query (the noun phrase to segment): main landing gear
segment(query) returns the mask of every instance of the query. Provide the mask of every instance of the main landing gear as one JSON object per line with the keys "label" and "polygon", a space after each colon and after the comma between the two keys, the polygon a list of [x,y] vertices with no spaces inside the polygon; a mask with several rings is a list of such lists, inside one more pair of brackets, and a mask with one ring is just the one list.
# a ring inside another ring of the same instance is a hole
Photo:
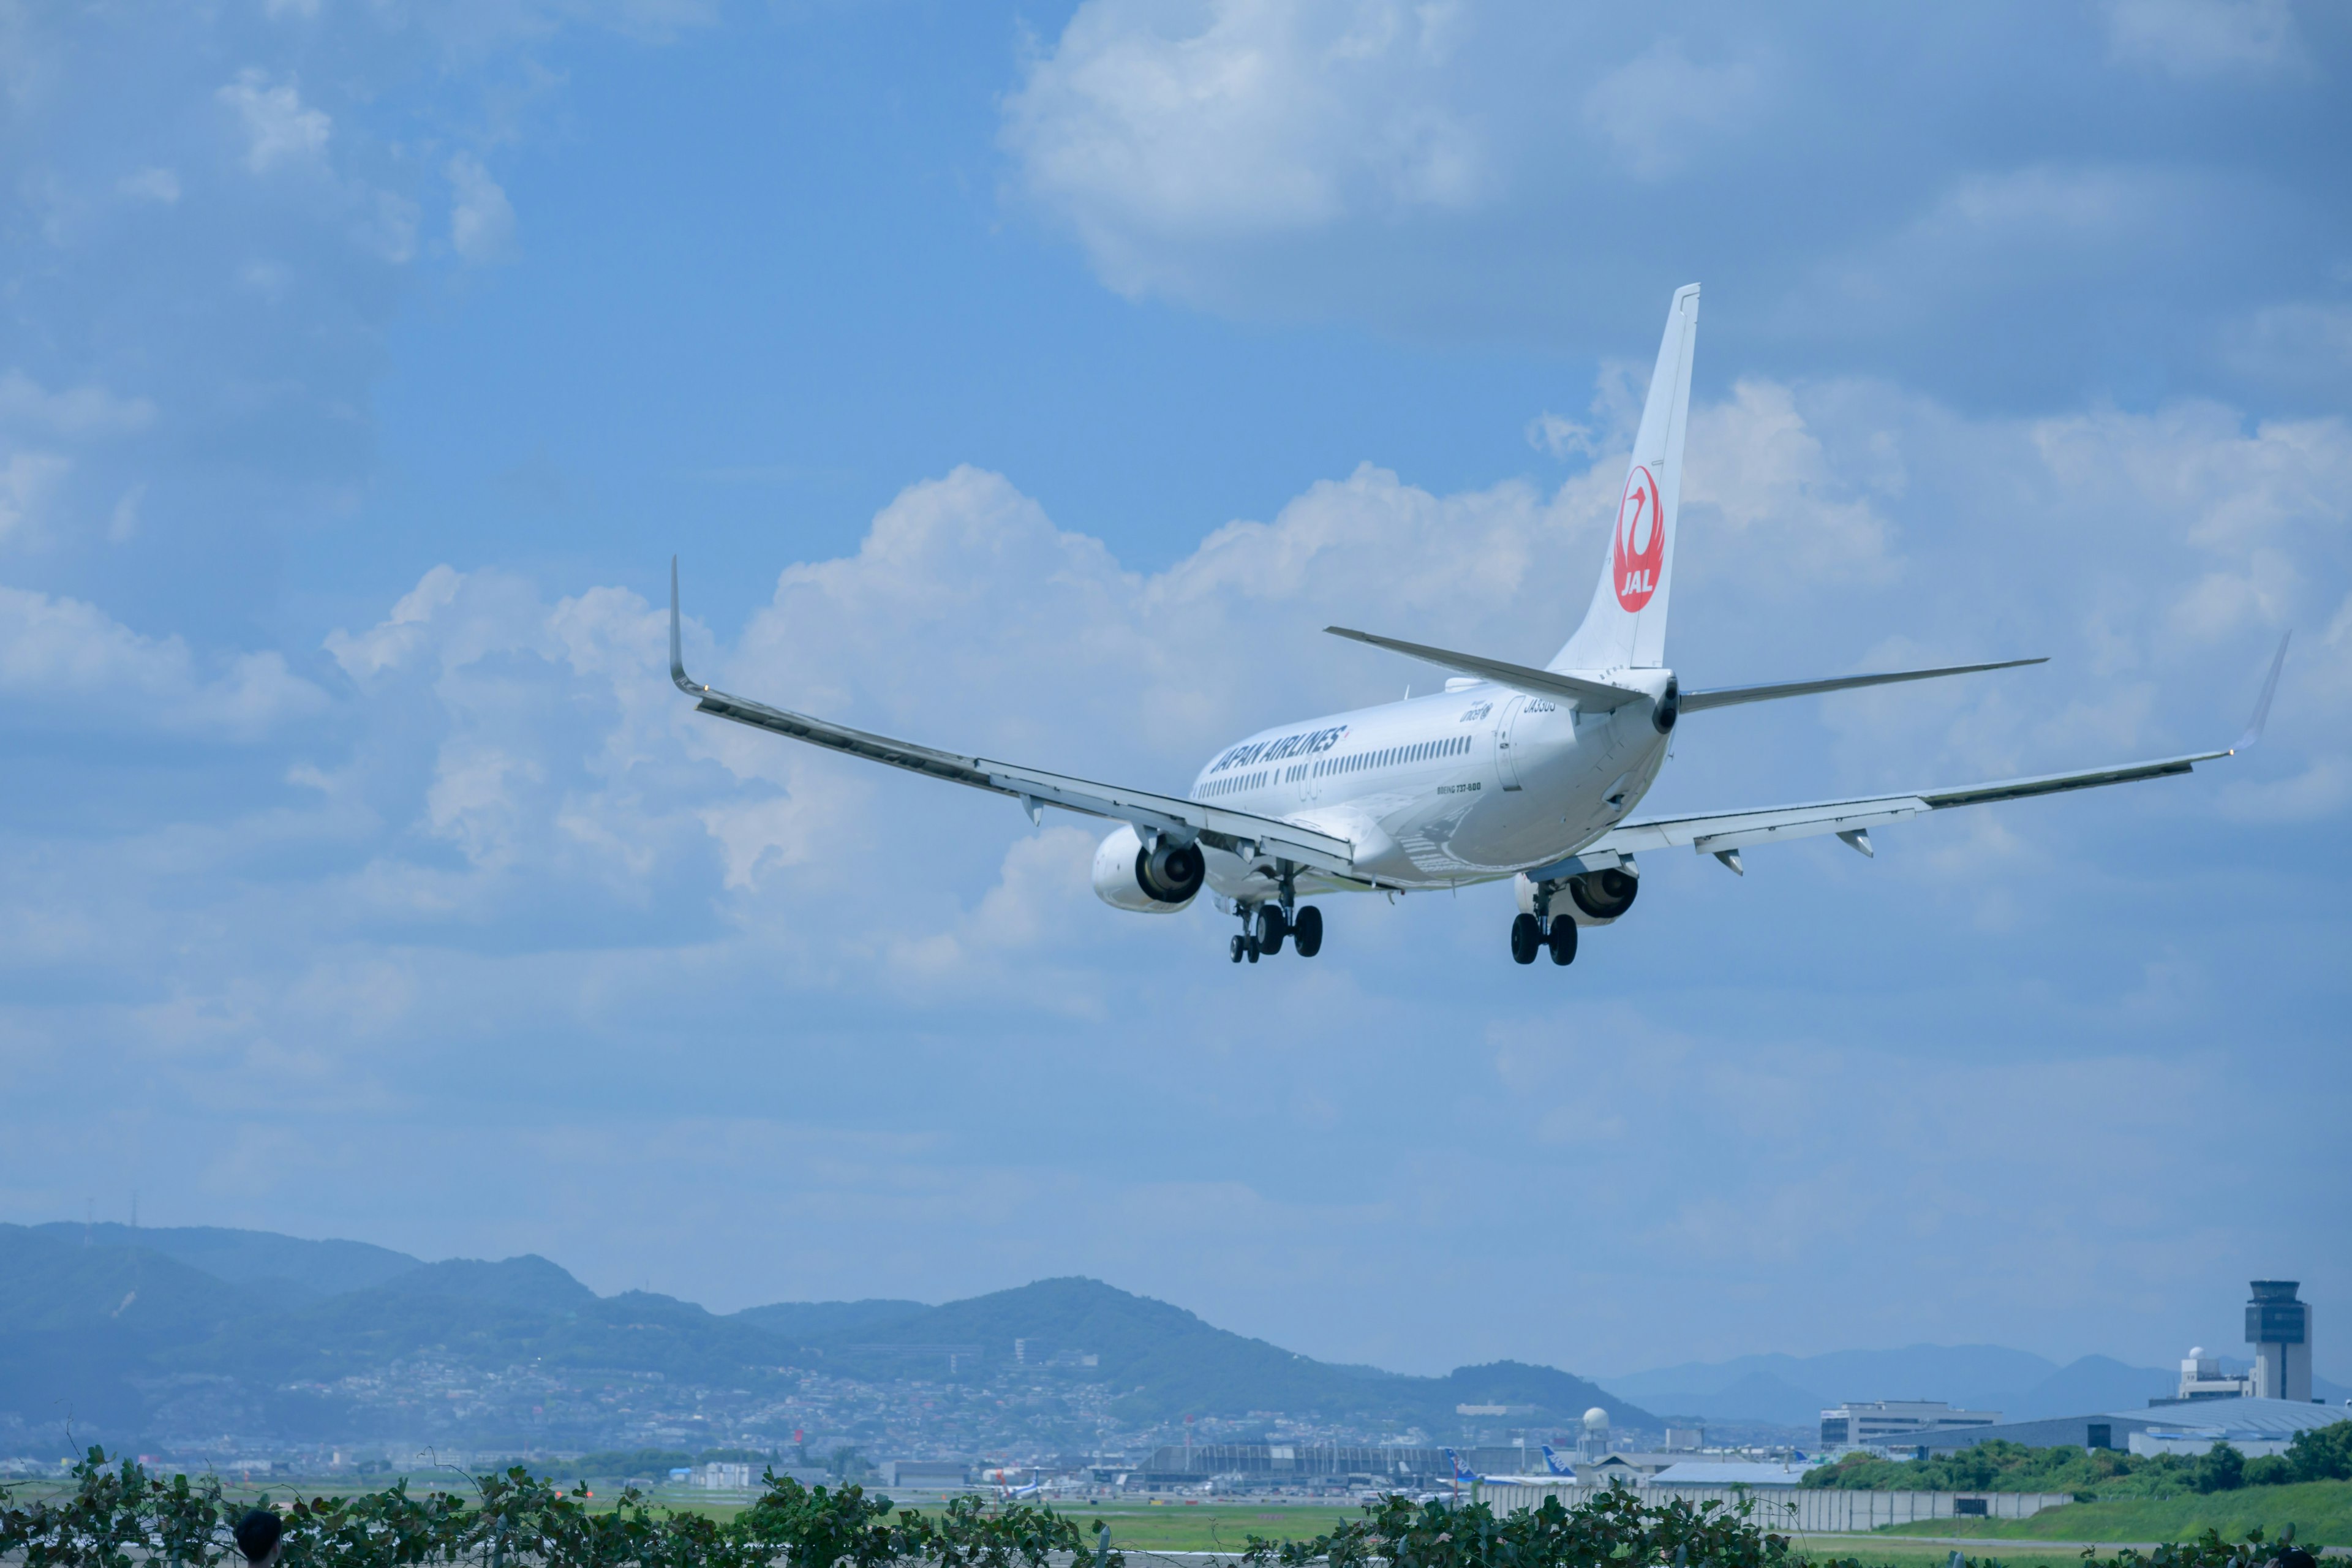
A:
{"label": "main landing gear", "polygon": [[1295,905],[1295,872],[1286,863],[1278,878],[1279,902],[1240,906],[1243,932],[1230,939],[1229,954],[1233,963],[1257,963],[1262,955],[1278,955],[1287,939],[1301,957],[1316,957],[1323,940],[1323,922],[1318,908]]}
{"label": "main landing gear", "polygon": [[1556,967],[1572,963],[1578,946],[1578,928],[1573,919],[1564,915],[1556,917],[1550,914],[1551,884],[1543,884],[1536,889],[1537,912],[1517,914],[1511,926],[1510,944],[1513,960],[1522,965],[1533,963],[1540,951],[1548,950]]}
{"label": "main landing gear", "polygon": [[1232,963],[1257,963],[1261,956],[1279,954],[1287,940],[1301,957],[1312,957],[1319,952],[1323,936],[1323,921],[1318,909],[1311,905],[1298,907],[1288,916],[1276,905],[1268,904],[1244,910],[1244,933],[1231,938],[1229,951]]}

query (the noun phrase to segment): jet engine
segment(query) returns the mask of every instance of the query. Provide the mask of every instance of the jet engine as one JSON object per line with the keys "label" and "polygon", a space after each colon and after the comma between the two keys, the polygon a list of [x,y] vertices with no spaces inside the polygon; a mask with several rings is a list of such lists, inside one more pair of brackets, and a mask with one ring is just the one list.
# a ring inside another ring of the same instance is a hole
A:
{"label": "jet engine", "polygon": [[1680,709],[1680,696],[1678,678],[1669,675],[1663,694],[1654,704],[1651,714],[1651,721],[1659,734],[1670,733],[1678,720]]}
{"label": "jet engine", "polygon": [[[1551,884],[1554,889],[1549,901],[1549,913],[1555,919],[1568,919],[1580,927],[1605,925],[1630,910],[1638,891],[1638,877],[1631,868],[1612,868],[1586,872]],[[1536,886],[1524,872],[1514,879],[1519,909],[1525,913],[1537,913]]]}
{"label": "jet engine", "polygon": [[1615,868],[1584,873],[1568,879],[1567,891],[1579,924],[1603,924],[1624,915],[1633,904],[1639,889],[1639,877],[1627,868]]}
{"label": "jet engine", "polygon": [[1138,912],[1172,913],[1181,910],[1198,895],[1205,877],[1205,859],[1198,845],[1177,845],[1163,836],[1155,848],[1147,848],[1134,826],[1127,826],[1111,832],[1099,845],[1093,862],[1092,879],[1097,895],[1113,907]]}

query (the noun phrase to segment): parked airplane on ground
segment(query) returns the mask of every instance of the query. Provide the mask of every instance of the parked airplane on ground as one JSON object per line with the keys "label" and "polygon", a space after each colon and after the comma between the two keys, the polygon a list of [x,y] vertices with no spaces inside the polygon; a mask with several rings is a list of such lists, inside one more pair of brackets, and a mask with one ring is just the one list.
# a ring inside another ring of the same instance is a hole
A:
{"label": "parked airplane on ground", "polygon": [[1559,1457],[1551,1445],[1548,1443],[1541,1445],[1541,1453],[1551,1478],[1575,1480],[1575,1473],[1571,1465]]}
{"label": "parked airplane on ground", "polygon": [[1279,952],[1286,941],[1310,957],[1323,943],[1322,914],[1302,896],[1344,891],[1402,893],[1512,879],[1518,897],[1509,949],[1522,965],[1547,950],[1556,965],[1573,961],[1580,928],[1607,925],[1631,910],[1639,889],[1638,851],[1688,846],[1742,875],[1745,847],[1829,833],[1872,856],[1871,829],[1933,811],[2182,773],[2252,743],[2261,731],[2286,651],[2284,638],[2239,747],[2033,777],[1771,807],[1643,817],[1631,816],[1656,778],[1679,718],[1727,706],[2042,663],[2034,658],[1688,691],[1664,661],[1699,289],[1690,284],[1674,294],[1603,568],[1583,624],[1542,668],[1334,626],[1327,631],[1456,671],[1441,693],[1270,728],[1217,752],[1181,798],[933,749],[733,697],[689,680],[682,663],[675,559],[671,606],[672,677],[702,712],[1017,799],[1035,823],[1047,805],[1125,823],[1102,840],[1092,868],[1097,894],[1120,910],[1167,914],[1186,909],[1205,887],[1243,926],[1227,949],[1234,963]]}
{"label": "parked airplane on ground", "polygon": [[1509,1485],[1546,1486],[1572,1482],[1575,1479],[1572,1472],[1542,1475],[1529,1474],[1501,1474],[1483,1475],[1475,1473],[1463,1464],[1454,1449],[1447,1448],[1444,1451],[1453,1470],[1455,1484]]}

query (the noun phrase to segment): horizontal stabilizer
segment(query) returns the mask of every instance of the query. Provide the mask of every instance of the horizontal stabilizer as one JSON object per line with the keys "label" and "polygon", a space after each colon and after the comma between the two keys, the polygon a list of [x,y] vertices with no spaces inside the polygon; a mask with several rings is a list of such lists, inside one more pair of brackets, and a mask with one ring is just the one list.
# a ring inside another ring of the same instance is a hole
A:
{"label": "horizontal stabilizer", "polygon": [[1326,626],[1327,633],[1387,649],[1530,694],[1556,697],[1574,702],[1584,711],[1607,711],[1649,697],[1646,692],[1613,684],[1400,640],[1339,626]]}
{"label": "horizontal stabilizer", "polygon": [[2032,658],[1971,665],[1834,678],[1806,681],[1686,691],[1682,695],[1680,708],[1685,713],[1734,705],[2028,666],[2047,662],[2046,658]]}

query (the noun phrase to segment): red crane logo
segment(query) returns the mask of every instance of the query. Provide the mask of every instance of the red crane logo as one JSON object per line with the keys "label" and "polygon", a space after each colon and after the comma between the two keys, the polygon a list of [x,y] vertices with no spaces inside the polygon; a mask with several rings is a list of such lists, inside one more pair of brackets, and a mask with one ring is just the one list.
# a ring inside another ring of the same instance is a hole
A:
{"label": "red crane logo", "polygon": [[1630,614],[1643,610],[1657,588],[1662,572],[1665,534],[1657,484],[1646,467],[1637,465],[1630,474],[1618,515],[1613,536],[1612,563],[1616,595],[1622,608]]}

